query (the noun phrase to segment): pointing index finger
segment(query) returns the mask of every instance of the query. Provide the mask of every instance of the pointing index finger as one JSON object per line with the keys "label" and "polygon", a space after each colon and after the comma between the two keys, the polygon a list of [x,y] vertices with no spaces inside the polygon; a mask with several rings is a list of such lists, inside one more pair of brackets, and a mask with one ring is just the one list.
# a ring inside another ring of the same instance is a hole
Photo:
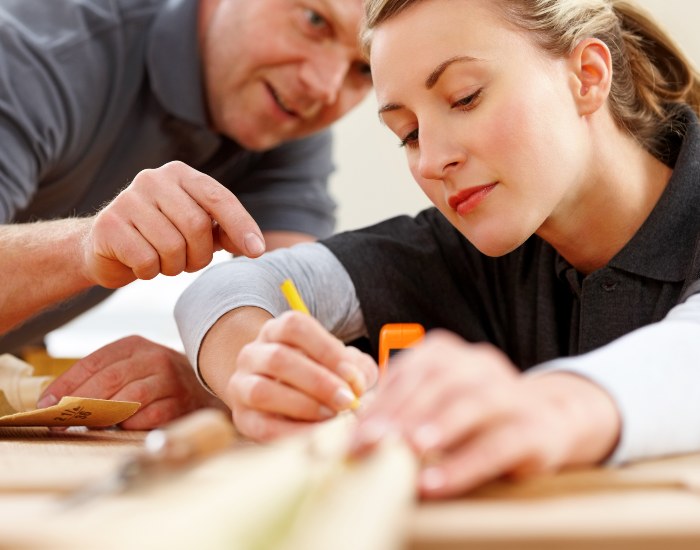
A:
{"label": "pointing index finger", "polygon": [[196,173],[196,177],[181,178],[181,186],[210,216],[218,225],[227,238],[221,239],[222,246],[230,252],[245,255],[249,257],[256,257],[265,252],[265,243],[260,228],[233,193],[208,175],[192,170]]}

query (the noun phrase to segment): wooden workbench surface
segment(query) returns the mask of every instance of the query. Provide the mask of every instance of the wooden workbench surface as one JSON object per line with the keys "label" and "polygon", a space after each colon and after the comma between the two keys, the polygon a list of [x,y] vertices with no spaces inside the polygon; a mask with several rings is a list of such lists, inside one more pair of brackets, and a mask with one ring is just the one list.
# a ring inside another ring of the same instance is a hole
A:
{"label": "wooden workbench surface", "polygon": [[[253,500],[256,481],[245,474],[265,460],[275,463],[272,448],[257,456],[252,448],[234,449],[204,463],[178,477],[149,488],[102,499],[88,506],[74,509],[62,507],[62,494],[110,474],[140,447],[146,433],[109,430],[51,432],[44,428],[0,428],[0,549],[93,548],[96,540],[104,543],[106,531],[140,530],[137,548],[186,548],[196,540],[198,548],[218,548],[226,529],[231,528],[246,503]],[[597,548],[601,549],[625,547],[671,549],[700,548],[700,456],[695,455],[643,463],[626,468],[577,471],[522,482],[493,484],[466,498],[418,505],[405,519],[406,548],[413,550],[443,550],[460,548],[501,549]],[[180,524],[191,539],[178,533],[179,545],[171,542]]]}

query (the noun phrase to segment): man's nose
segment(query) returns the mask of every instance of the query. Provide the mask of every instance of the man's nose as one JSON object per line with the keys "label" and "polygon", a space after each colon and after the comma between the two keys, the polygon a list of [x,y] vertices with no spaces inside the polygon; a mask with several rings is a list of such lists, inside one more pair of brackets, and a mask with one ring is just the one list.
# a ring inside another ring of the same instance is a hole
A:
{"label": "man's nose", "polygon": [[350,66],[350,60],[340,53],[329,49],[324,49],[302,66],[301,73],[301,78],[313,99],[318,100],[327,105],[333,105],[337,100]]}

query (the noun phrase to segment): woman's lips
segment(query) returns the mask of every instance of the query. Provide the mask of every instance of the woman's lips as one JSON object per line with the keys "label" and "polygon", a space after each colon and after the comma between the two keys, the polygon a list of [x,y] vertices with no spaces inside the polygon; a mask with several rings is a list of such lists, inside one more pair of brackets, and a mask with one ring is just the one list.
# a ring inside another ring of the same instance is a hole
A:
{"label": "woman's lips", "polygon": [[495,187],[499,182],[494,183],[481,186],[472,187],[461,191],[449,197],[448,203],[451,208],[461,215],[466,215],[475,209],[488,195]]}

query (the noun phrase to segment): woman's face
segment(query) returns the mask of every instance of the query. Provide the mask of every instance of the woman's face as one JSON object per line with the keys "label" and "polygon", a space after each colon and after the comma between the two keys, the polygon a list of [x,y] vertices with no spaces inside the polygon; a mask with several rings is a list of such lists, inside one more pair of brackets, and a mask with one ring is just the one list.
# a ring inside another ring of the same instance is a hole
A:
{"label": "woman's face", "polygon": [[524,33],[506,22],[489,4],[491,0],[423,0],[376,28],[372,42],[371,63],[381,119],[402,141],[413,176],[433,203],[478,249],[491,256],[503,255],[520,245],[548,220],[567,218],[575,208],[586,172],[585,118],[578,115],[573,91],[575,84],[568,59],[554,59],[537,48]]}

